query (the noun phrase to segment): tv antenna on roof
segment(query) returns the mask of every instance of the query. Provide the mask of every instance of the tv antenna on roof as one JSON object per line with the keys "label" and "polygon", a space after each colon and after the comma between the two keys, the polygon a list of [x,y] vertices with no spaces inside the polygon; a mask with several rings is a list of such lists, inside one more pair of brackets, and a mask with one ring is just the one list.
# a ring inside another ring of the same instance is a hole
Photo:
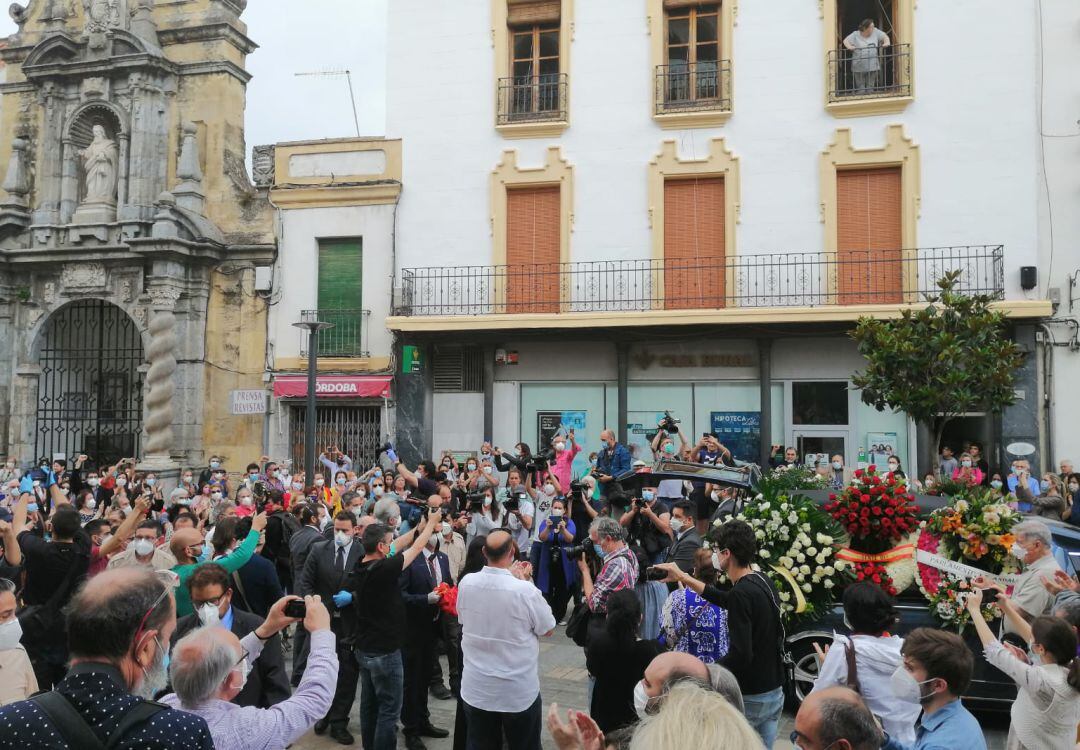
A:
{"label": "tv antenna on roof", "polygon": [[354,123],[357,137],[361,137],[355,96],[351,80],[351,71],[347,69],[337,69],[333,70],[324,70],[318,71],[298,72],[293,75],[296,77],[339,77],[343,76],[346,78],[351,100],[354,119]]}

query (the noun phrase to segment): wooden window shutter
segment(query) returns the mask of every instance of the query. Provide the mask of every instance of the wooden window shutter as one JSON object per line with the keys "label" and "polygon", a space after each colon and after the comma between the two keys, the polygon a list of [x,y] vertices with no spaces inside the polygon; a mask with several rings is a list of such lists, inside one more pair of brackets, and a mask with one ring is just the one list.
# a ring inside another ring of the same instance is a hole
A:
{"label": "wooden window shutter", "polygon": [[664,186],[664,292],[666,309],[714,309],[725,307],[726,272],[725,183],[723,177],[667,179]]}
{"label": "wooden window shutter", "polygon": [[537,313],[558,312],[560,299],[561,227],[561,190],[557,185],[511,189],[507,191],[506,311],[513,313]]}
{"label": "wooden window shutter", "polygon": [[508,26],[529,26],[537,24],[558,24],[561,19],[561,0],[506,0],[508,4]]}
{"label": "wooden window shutter", "polygon": [[719,5],[719,3],[715,3],[702,2],[702,0],[664,0],[663,6],[665,10],[680,9],[689,7],[704,6],[711,6],[715,7]]}
{"label": "wooden window shutter", "polygon": [[837,284],[840,304],[879,304],[900,302],[902,297],[902,171],[900,167],[843,170],[837,172]]}
{"label": "wooden window shutter", "polygon": [[358,309],[362,307],[362,256],[361,241],[353,240],[320,242],[318,252],[318,308],[323,310],[346,309]]}

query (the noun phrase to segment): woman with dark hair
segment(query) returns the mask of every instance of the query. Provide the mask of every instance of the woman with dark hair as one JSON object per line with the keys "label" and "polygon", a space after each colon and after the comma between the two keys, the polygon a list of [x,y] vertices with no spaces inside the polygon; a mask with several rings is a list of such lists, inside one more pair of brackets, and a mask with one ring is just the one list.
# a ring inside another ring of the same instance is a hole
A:
{"label": "woman with dark hair", "polygon": [[661,650],[656,641],[644,641],[637,638],[642,615],[641,605],[634,590],[622,589],[611,594],[607,601],[607,618],[603,629],[597,631],[586,647],[586,664],[589,672],[595,679],[590,714],[603,732],[609,732],[634,723],[637,719],[633,699],[634,687],[640,682],[649,663]]}
{"label": "woman with dark hair", "polygon": [[477,510],[470,509],[469,518],[466,528],[467,539],[471,543],[475,538],[484,537],[493,530],[505,526],[507,522],[507,516],[496,497],[494,487],[489,487],[482,491],[484,496],[481,509]]}
{"label": "woman with dark hair", "polygon": [[843,593],[844,622],[851,632],[850,636],[835,634],[832,646],[824,652],[819,651],[821,666],[812,692],[839,685],[852,687],[858,690],[872,713],[880,718],[884,729],[893,738],[904,744],[915,743],[915,724],[921,709],[918,704],[905,702],[897,698],[890,687],[892,674],[904,664],[901,652],[903,639],[890,635],[889,631],[899,619],[894,601],[878,585],[868,582],[857,582],[847,587]]}
{"label": "woman with dark hair", "polygon": [[1002,644],[994,635],[981,612],[983,592],[978,590],[966,598],[964,603],[984,647],[987,662],[1004,672],[1016,682],[1019,690],[1010,712],[1011,720],[1006,748],[1010,750],[1040,750],[1044,748],[1073,748],[1076,742],[1077,727],[1080,722],[1080,660],[1077,656],[1077,635],[1074,627],[1060,617],[1040,616],[1028,623],[1007,595],[1002,592],[997,593],[997,602],[1016,633],[1028,643],[1028,655]]}

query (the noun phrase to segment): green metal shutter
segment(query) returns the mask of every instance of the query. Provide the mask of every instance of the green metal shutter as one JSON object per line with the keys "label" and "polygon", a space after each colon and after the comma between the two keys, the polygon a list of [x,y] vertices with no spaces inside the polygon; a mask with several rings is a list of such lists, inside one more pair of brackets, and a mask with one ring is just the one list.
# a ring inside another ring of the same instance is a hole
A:
{"label": "green metal shutter", "polygon": [[318,306],[320,319],[336,326],[320,334],[319,354],[326,356],[356,356],[362,353],[362,241],[358,239],[320,241],[318,257]]}

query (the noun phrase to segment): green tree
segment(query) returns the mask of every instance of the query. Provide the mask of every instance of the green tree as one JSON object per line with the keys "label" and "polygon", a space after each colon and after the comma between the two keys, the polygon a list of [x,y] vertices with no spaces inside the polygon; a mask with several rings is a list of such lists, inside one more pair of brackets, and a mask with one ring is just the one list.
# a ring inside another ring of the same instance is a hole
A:
{"label": "green tree", "polygon": [[993,298],[987,295],[966,295],[955,291],[961,272],[953,270],[937,282],[940,293],[927,299],[927,305],[919,309],[905,309],[900,318],[889,320],[861,318],[852,334],[867,364],[865,371],[852,377],[853,383],[861,392],[861,400],[883,412],[886,408],[905,412],[934,435],[933,452],[939,451],[944,428],[951,419],[968,412],[988,410],[998,412],[1015,401],[1014,386],[1015,373],[1025,358],[1019,347],[1007,336],[1005,315],[990,308]]}

